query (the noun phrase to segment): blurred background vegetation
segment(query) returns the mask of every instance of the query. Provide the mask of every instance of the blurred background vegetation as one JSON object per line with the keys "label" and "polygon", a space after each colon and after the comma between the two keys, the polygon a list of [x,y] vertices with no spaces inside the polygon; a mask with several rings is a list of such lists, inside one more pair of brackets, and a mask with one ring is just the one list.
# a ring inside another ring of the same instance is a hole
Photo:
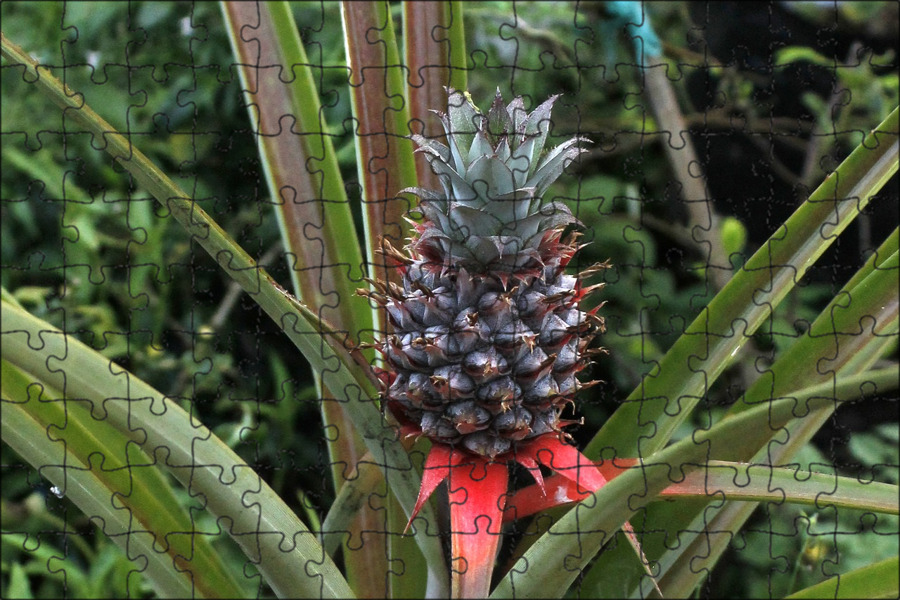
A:
{"label": "blurred background vegetation", "polygon": [[[184,405],[258,470],[307,522],[316,522],[333,497],[323,472],[327,463],[312,377],[306,362],[274,325],[127,174],[96,149],[104,142],[65,128],[60,111],[21,82],[21,70],[2,69],[2,282],[28,310],[74,334]],[[586,228],[581,265],[609,259],[613,267],[600,276],[609,284],[597,297],[609,328],[601,343],[609,350],[590,375],[607,383],[579,396],[576,412],[586,420],[572,435],[586,442],[716,292],[664,145],[670,140],[651,110],[632,41],[601,3],[482,2],[465,6],[470,92],[484,108],[498,86],[506,98],[522,94],[530,107],[559,92],[553,134],[562,138],[576,132],[593,140],[591,150],[552,191],[570,204]],[[672,2],[644,6],[663,47],[669,81],[696,152],[720,221],[717,234],[733,266],[739,266],[898,101],[898,5],[893,2],[816,3]],[[214,2],[11,2],[0,4],[4,33],[35,56],[145,152],[283,284],[290,279],[219,8]],[[69,595],[150,595],[132,566],[92,523],[4,445],[2,449],[2,595],[28,589],[36,598]],[[884,547],[857,544],[855,533],[872,527],[872,520],[852,511],[811,513],[796,506],[763,505],[697,596],[775,597],[897,552],[896,519],[878,518]],[[747,347],[742,362],[718,381],[704,400],[709,415],[721,413],[810,321],[897,224],[898,198],[896,178],[833,246]],[[803,467],[898,482],[898,409],[895,397],[840,408],[802,457]],[[299,2],[292,4],[318,85],[351,200],[358,199],[349,97],[338,3]],[[245,561],[224,539],[220,542],[241,570]]]}

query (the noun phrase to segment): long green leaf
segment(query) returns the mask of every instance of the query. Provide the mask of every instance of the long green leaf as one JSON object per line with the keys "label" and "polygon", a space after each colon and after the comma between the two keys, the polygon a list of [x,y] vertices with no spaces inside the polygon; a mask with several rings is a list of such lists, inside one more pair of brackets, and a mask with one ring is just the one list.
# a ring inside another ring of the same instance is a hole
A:
{"label": "long green leaf", "polygon": [[[366,303],[356,296],[351,277],[360,281],[362,260],[350,210],[331,140],[321,119],[321,108],[313,76],[289,6],[284,2],[255,3],[221,2],[222,10],[241,78],[250,119],[257,135],[260,156],[284,242],[295,294],[327,321],[345,331],[350,340],[359,340],[360,332],[372,328],[371,314]],[[364,445],[355,434],[349,418],[336,402],[322,402],[321,409],[325,426],[341,433],[330,437],[328,444],[335,486],[339,487],[343,464],[355,464],[364,451]],[[289,65],[294,77],[283,77],[283,65]]]}
{"label": "long green leaf", "polygon": [[[845,364],[862,355],[868,359],[859,365],[863,372],[880,357],[881,337],[896,337],[898,325],[898,255],[896,251],[891,256],[868,269],[869,273],[861,281],[857,278],[851,279],[852,289],[845,288],[811,325],[810,330],[770,367],[769,373],[730,409],[727,419],[747,410],[749,406],[765,405],[770,398],[781,398],[792,395],[797,382],[810,384],[833,385]],[[687,545],[668,576],[663,578],[662,586],[666,594],[684,594],[695,588],[703,577],[698,572],[711,568],[727,546],[724,536],[720,536],[709,550],[709,543],[697,538]],[[755,460],[778,464],[789,459],[804,446],[831,416],[835,408],[831,405],[804,419],[788,424],[784,431],[772,431],[772,438],[779,441],[759,447]],[[750,515],[755,505],[746,505],[732,508],[717,515],[715,509],[707,514],[710,530],[736,532]],[[691,562],[696,568],[686,568],[691,551],[700,544],[708,547],[702,558]]]}
{"label": "long green leaf", "polygon": [[[350,73],[349,82],[351,103],[357,123],[354,139],[357,157],[357,171],[362,190],[366,251],[371,276],[381,281],[400,283],[399,271],[380,253],[382,238],[399,247],[406,233],[404,215],[409,209],[408,198],[399,197],[400,190],[418,185],[412,142],[408,139],[410,115],[402,66],[389,5],[385,1],[345,2],[340,3],[345,51]],[[422,596],[427,588],[426,579],[442,581],[441,568],[431,570],[411,538],[396,535],[402,531],[406,523],[402,509],[392,496],[388,496],[385,509],[388,527],[368,528],[366,546],[355,552],[355,562],[365,569],[356,579],[369,596]],[[381,332],[386,329],[385,311],[373,304],[373,321]],[[364,514],[372,510],[368,503],[363,503],[357,514]],[[403,570],[388,568],[388,559],[395,564],[404,564]]]}
{"label": "long green leaf", "polygon": [[[325,519],[322,523],[320,534],[323,546],[330,557],[335,555],[350,528],[355,516],[367,504],[372,491],[384,481],[379,470],[372,468],[358,468],[341,489],[328,511]],[[367,454],[360,463],[361,467],[372,460],[371,455]]]}
{"label": "long green leaf", "polygon": [[868,204],[872,197],[898,168],[898,109],[895,109],[841,164],[747,262],[700,314],[662,359],[644,378],[639,386],[604,425],[585,450],[587,456],[596,460],[604,448],[613,447],[619,457],[649,456],[664,446],[718,377],[733,361],[740,349],[786,295],[837,237]]}
{"label": "long green leaf", "polygon": [[[806,415],[833,407],[836,403],[858,398],[862,383],[873,378],[858,376],[839,382],[838,387],[825,387],[808,390],[801,396],[779,399],[767,405],[756,406],[676,443],[657,453],[652,460],[615,478],[593,495],[570,510],[516,562],[494,591],[491,597],[524,597],[561,596],[593,559],[599,550],[634,513],[653,501],[670,485],[682,479],[684,471],[706,464],[711,460],[739,460],[734,449],[734,439],[746,439],[748,445],[762,445],[769,439],[771,432],[798,418],[798,413]],[[880,381],[888,382],[897,379],[896,368],[878,375]],[[623,585],[617,595],[625,593]]]}
{"label": "long green leaf", "polygon": [[[240,595],[242,590],[200,531],[195,531],[190,516],[178,503],[172,487],[158,465],[133,442],[97,417],[79,399],[70,399],[41,379],[3,360],[3,410],[5,416],[14,411],[25,411],[30,419],[44,427],[46,435],[28,438],[28,444],[48,444],[66,453],[66,457],[56,463],[32,462],[44,474],[55,469],[61,469],[63,479],[79,472],[64,465],[67,459],[72,458],[87,466],[110,492],[94,501],[112,505],[123,504],[132,520],[144,527],[155,539],[155,544],[171,557],[171,562],[193,585],[198,592],[207,597]],[[58,486],[65,493],[66,485]]]}
{"label": "long green leaf", "polygon": [[729,461],[709,461],[703,465],[686,470],[685,479],[666,488],[661,497],[692,497],[713,496],[725,500],[785,502],[811,505],[818,507],[830,506],[893,514],[900,512],[900,486],[876,482],[863,483],[857,478],[837,476],[833,474],[801,471],[793,468],[775,467],[765,464],[741,463]]}
{"label": "long green leaf", "polygon": [[[462,1],[443,2],[403,2],[403,36],[405,47],[405,63],[409,71],[407,96],[410,102],[411,125],[415,132],[430,138],[444,138],[444,131],[430,110],[445,110],[448,96],[445,87],[451,87],[460,90],[467,90],[467,59]],[[441,189],[438,177],[432,170],[423,153],[416,157],[416,167],[418,174],[418,187],[429,189]]]}
{"label": "long green leaf", "polygon": [[[345,580],[332,561],[327,557],[315,538],[267,484],[227,446],[173,402],[167,400],[156,390],[79,341],[4,300],[2,304],[3,335],[2,354],[5,360],[63,392],[66,398],[83,399],[92,403],[91,412],[141,447],[147,455],[163,463],[191,494],[205,499],[205,507],[215,515],[280,596],[306,595],[348,598],[352,593]],[[57,459],[43,464],[60,464]]]}
{"label": "long green leaf", "polygon": [[[832,473],[808,472],[789,467],[776,467],[766,464],[711,460],[704,464],[684,468],[684,479],[668,486],[660,494],[660,499],[688,498],[696,500],[708,497],[728,501],[771,501],[778,504],[791,503],[853,509],[895,514],[900,510],[900,486],[878,482],[862,482],[857,478],[839,477]],[[506,510],[515,510],[517,519],[539,512],[542,506],[554,506],[557,500],[534,484],[522,491],[528,493],[523,502],[519,492],[508,501]],[[560,475],[554,475],[544,483],[553,490],[556,482],[565,479]],[[631,467],[624,463],[620,464],[611,463],[623,472]],[[613,470],[612,475],[604,473],[609,480],[621,474]],[[538,494],[542,494],[539,501],[535,501]]]}
{"label": "long green leaf", "polygon": [[874,337],[896,337],[900,296],[900,252],[896,251],[870,270],[867,276],[850,287],[846,287],[835,297],[810,326],[809,330],[760,377],[729,411],[731,416],[758,404],[781,397],[796,389],[834,379],[848,361],[862,354],[874,358],[872,354],[862,350]]}
{"label": "long green leaf", "polygon": [[[646,555],[659,564],[659,581],[666,594],[685,595],[699,582],[696,566],[698,553],[706,557],[704,566],[709,567],[727,546],[732,532],[736,532],[755,507],[750,504],[712,508],[706,503],[692,501],[672,503],[652,508],[646,515],[642,529],[646,531],[666,530],[676,532],[682,542],[675,548],[668,548],[662,539],[651,536],[644,537]],[[859,360],[858,371],[841,372],[846,376],[857,373],[866,378],[865,370],[879,357],[883,338],[868,336],[866,348],[829,355],[834,346],[832,337],[806,335],[799,343],[802,352],[791,351],[792,359],[780,359],[770,370],[781,384],[776,397],[767,386],[758,385],[728,412],[734,414],[751,406],[761,405],[769,398],[805,394],[807,390],[797,391],[794,381],[809,381],[810,371],[818,372],[817,367],[808,367],[823,355],[841,362]],[[643,566],[617,547],[601,556],[585,580],[586,587],[601,595],[625,595],[632,597],[640,595],[639,591],[630,587],[624,592],[617,588],[609,589],[606,579],[610,570],[615,570],[618,579],[649,590],[649,583],[643,577]],[[832,325],[832,314],[840,300],[855,296],[862,298],[867,294],[856,288],[873,275],[882,279],[880,291],[890,293],[892,272],[884,269],[886,261],[898,251],[898,236],[896,230],[876,251],[823,312],[812,331],[818,331],[825,325]],[[807,433],[791,432],[786,442],[780,442],[775,446],[778,457],[754,458],[770,441],[757,444],[745,436],[732,439],[730,446],[736,460],[777,463],[786,460],[802,447],[830,413],[823,412],[813,418],[800,421]],[[871,298],[868,307],[858,301],[855,305],[856,317],[841,313],[849,323],[859,322],[859,318],[871,314],[871,308],[882,308],[876,298]],[[820,389],[822,394],[830,397],[834,383],[822,372],[813,389]],[[770,438],[785,437],[784,432],[770,431]],[[880,390],[892,383],[878,380]],[[719,531],[723,534],[710,536],[706,531]],[[792,373],[783,372],[786,366]],[[881,319],[880,326],[888,325]]]}
{"label": "long green leaf", "polygon": [[[405,236],[407,227],[402,215],[409,209],[408,199],[398,197],[399,190],[418,185],[412,142],[409,138],[410,112],[398,47],[388,3],[383,1],[345,2],[340,3],[346,53],[350,74],[349,80],[351,103],[358,124],[354,136],[357,152],[357,171],[362,188],[367,255],[367,261],[373,267],[369,275],[380,280],[399,283],[399,274],[378,255],[382,238],[386,238],[399,245]],[[379,328],[384,329],[383,312],[377,311]]]}
{"label": "long green leaf", "polygon": [[288,253],[296,255],[296,261],[289,255],[294,288],[303,302],[317,309],[327,321],[346,328],[352,340],[357,340],[359,333],[371,327],[367,304],[356,296],[353,281],[360,281],[365,272],[348,199],[316,89],[315,80],[288,2],[249,3],[243,2],[222,2],[223,12],[242,83],[246,103],[257,139],[267,181]]}
{"label": "long green leaf", "polygon": [[[669,366],[669,378],[660,371],[647,378],[593,440],[586,453],[593,457],[606,445],[620,446],[630,434],[636,442],[643,434],[635,417],[640,409],[641,423],[654,423],[670,431],[689,414],[691,408],[730,362],[755,329],[843,227],[868,201],[896,168],[897,142],[897,113],[896,109],[841,165],[733,279],[676,343],[660,364]],[[648,531],[661,525],[678,531],[701,532],[709,522],[701,506],[674,504],[663,509],[645,526]],[[602,556],[589,578],[601,581],[609,568],[614,568],[617,578],[642,578],[643,566],[619,550]],[[661,564],[672,564],[672,573],[694,581],[699,570],[671,559],[673,553],[688,559],[698,550],[688,541],[701,545],[706,543],[697,533],[690,533],[677,549],[668,551]],[[665,407],[666,387],[672,390],[671,398],[681,410],[674,416],[657,414],[660,400]],[[731,519],[748,514],[753,506],[742,505],[727,509]],[[641,441],[641,452],[651,451],[666,440],[654,438]],[[693,382],[692,398],[687,398],[680,380]],[[718,536],[719,552],[725,548],[725,536]],[[719,556],[716,552],[703,547],[703,556]],[[732,531],[736,528],[722,529],[727,523],[717,521],[715,529]],[[658,556],[651,544],[647,551],[651,559]],[[649,406],[641,399],[658,394]],[[876,254],[882,257],[889,253],[882,248]],[[725,328],[731,329],[729,336],[720,334]],[[689,585],[685,583],[680,589],[684,594]],[[885,337],[874,341],[883,346]],[[748,453],[740,460],[749,460],[752,454]],[[877,352],[870,347],[867,356]],[[627,593],[615,590],[614,595]]]}
{"label": "long green leaf", "polygon": [[2,436],[4,441],[30,463],[64,495],[70,499],[110,537],[152,584],[157,593],[164,597],[232,597],[243,594],[202,536],[197,536],[197,553],[190,551],[191,540],[178,532],[190,532],[194,529],[190,519],[151,460],[133,445],[128,449],[127,440],[108,426],[91,427],[91,414],[75,401],[66,402],[39,380],[3,360],[2,366]]}
{"label": "long green leaf", "polygon": [[[359,340],[360,333],[372,329],[372,314],[366,302],[355,294],[354,278],[359,282],[362,258],[347,198],[330,136],[326,132],[314,78],[290,8],[286,2],[251,3],[221,2],[221,7],[238,66],[250,118],[256,132],[263,166],[290,265],[295,294],[335,326],[345,330],[350,340]],[[325,428],[340,433],[326,438],[335,494],[344,487],[345,468],[356,469],[367,447],[339,402],[333,402],[333,394],[316,379],[323,399],[319,406]],[[346,561],[346,574],[354,589],[366,596],[384,595],[384,591],[366,590],[384,580],[389,569],[380,542],[368,546],[365,560]],[[363,532],[384,530],[383,517],[363,507],[350,523],[350,537],[360,537]],[[282,78],[284,66],[288,66],[294,77]]]}
{"label": "long green leaf", "polygon": [[801,600],[826,598],[843,599],[872,598],[897,598],[900,593],[900,558],[892,557],[871,565],[866,566],[844,574],[839,575],[788,596],[786,600]]}

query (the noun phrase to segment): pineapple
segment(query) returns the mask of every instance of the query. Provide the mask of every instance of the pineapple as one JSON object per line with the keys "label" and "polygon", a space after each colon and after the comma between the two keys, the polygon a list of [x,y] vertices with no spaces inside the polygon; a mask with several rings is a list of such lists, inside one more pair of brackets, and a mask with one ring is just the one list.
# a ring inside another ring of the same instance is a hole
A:
{"label": "pineapple", "polygon": [[423,218],[403,253],[384,239],[382,252],[399,265],[403,285],[373,282],[376,292],[364,292],[385,307],[392,330],[378,345],[388,368],[381,372],[386,403],[399,420],[435,442],[491,460],[516,450],[517,443],[555,432],[571,422],[561,419],[563,408],[583,385],[575,377],[589,362],[588,344],[604,324],[599,316],[579,310],[578,303],[591,289],[582,287],[580,277],[566,274],[564,269],[578,248],[576,232],[563,236],[566,226],[579,224],[565,204],[544,201],[541,196],[581,152],[582,138],[572,138],[543,155],[555,95],[527,115],[521,96],[504,106],[499,90],[486,116],[473,105],[468,95],[449,89],[448,113],[439,113],[450,146],[416,135],[412,136],[442,183],[442,190],[406,189],[419,197]]}

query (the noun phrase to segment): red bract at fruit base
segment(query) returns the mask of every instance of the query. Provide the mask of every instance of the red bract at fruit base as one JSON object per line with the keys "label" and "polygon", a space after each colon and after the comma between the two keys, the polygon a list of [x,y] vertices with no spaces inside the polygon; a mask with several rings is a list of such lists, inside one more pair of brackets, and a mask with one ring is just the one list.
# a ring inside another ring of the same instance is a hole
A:
{"label": "red bract at fruit base", "polygon": [[[445,129],[447,145],[418,135],[412,136],[441,182],[442,190],[407,189],[419,197],[422,220],[403,252],[383,240],[383,254],[399,268],[402,284],[372,282],[375,290],[364,293],[384,307],[393,331],[377,344],[388,368],[379,371],[385,405],[401,424],[404,435],[425,436],[433,442],[411,524],[419,509],[441,482],[448,480],[451,521],[453,588],[460,597],[486,597],[499,544],[508,491],[508,463],[515,462],[531,471],[541,495],[529,501],[543,508],[577,500],[605,485],[607,478],[567,440],[561,414],[576,392],[596,382],[580,383],[576,376],[601,349],[588,349],[593,337],[605,328],[601,316],[580,310],[579,302],[598,287],[582,287],[582,277],[606,265],[597,265],[575,276],[565,270],[578,248],[578,232],[563,233],[568,226],[580,224],[565,204],[543,200],[543,194],[581,152],[584,138],[573,137],[544,154],[555,95],[528,114],[520,97],[505,105],[499,91],[486,115],[463,93],[450,89],[447,113],[437,112]],[[562,475],[567,483],[546,494],[540,465]]]}

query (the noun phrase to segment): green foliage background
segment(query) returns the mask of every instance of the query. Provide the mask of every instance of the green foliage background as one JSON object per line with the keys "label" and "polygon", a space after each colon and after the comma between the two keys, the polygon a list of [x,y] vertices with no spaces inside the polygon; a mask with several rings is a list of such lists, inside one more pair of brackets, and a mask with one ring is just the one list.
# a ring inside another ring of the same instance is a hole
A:
{"label": "green foliage background", "polygon": [[[40,95],[28,94],[16,70],[2,70],[2,283],[30,312],[71,332],[181,403],[257,469],[306,522],[317,520],[333,498],[322,473],[327,463],[311,374],[302,356],[153,200],[95,149],[101,142],[83,134],[65,134],[59,112]],[[583,221],[589,247],[580,254],[582,265],[609,258],[614,267],[603,275],[608,285],[599,297],[610,329],[601,342],[611,353],[601,358],[592,375],[608,383],[579,398],[578,411],[586,420],[576,439],[587,440],[716,291],[706,282],[703,256],[686,226],[654,119],[640,105],[641,81],[629,43],[622,34],[603,37],[602,11],[588,2],[577,14],[569,3],[483,2],[466,9],[470,91],[478,103],[486,103],[497,87],[538,101],[562,91],[554,133],[562,137],[579,130],[594,140],[594,150],[555,189]],[[120,131],[136,133],[139,146],[284,285],[290,280],[272,211],[217,3],[5,2],[0,6],[5,34],[28,49]],[[129,563],[86,516],[52,492],[38,474],[3,445],[2,527],[31,535],[2,535],[2,595],[27,590],[36,597],[73,595],[151,596]],[[853,97],[834,121],[832,99],[807,91],[798,100],[804,109],[791,127],[770,112],[783,92],[758,69],[741,63],[709,70],[707,86],[723,101],[713,108],[684,111],[688,123],[712,128],[737,116],[747,127],[732,134],[750,140],[753,127],[781,128],[794,153],[819,152],[820,165],[835,165],[897,102],[896,55],[884,47],[850,69],[832,69],[832,76]],[[854,512],[810,514],[795,506],[765,505],[699,594],[756,597],[787,594],[824,578],[897,553],[896,519],[879,516],[883,545],[860,547],[853,534],[873,524]],[[758,371],[815,316],[880,240],[867,234],[863,217],[855,255],[842,262],[840,246],[791,296],[752,346],[751,355],[717,384],[706,401],[710,417],[720,414]],[[311,62],[318,67],[318,86],[346,181],[355,180],[353,129],[337,3],[297,2],[292,6]],[[860,424],[852,402],[799,461],[817,470],[837,464],[841,473],[898,482],[897,399],[880,402],[881,425]],[[762,202],[793,207],[797,198],[773,192],[764,198],[726,197],[718,207],[724,214],[739,213],[722,224],[723,243],[738,265],[779,221]],[[676,2],[653,5],[650,13],[667,52],[687,76],[702,57],[690,44],[691,7]],[[876,30],[892,14],[889,2],[842,4],[840,33],[878,40],[890,35]],[[763,177],[782,178],[792,186],[815,186],[824,174],[817,168],[806,182],[775,152]],[[775,62],[804,68],[824,61],[813,47],[781,47]],[[834,13],[799,7],[795,18],[812,25]],[[896,184],[873,203],[873,210],[896,209]],[[683,107],[692,105],[688,83],[669,74]],[[217,542],[242,570],[242,555],[224,538]],[[814,147],[810,133],[817,127],[831,135]],[[734,207],[755,202],[753,222]],[[262,584],[249,573],[248,590]],[[361,193],[350,184],[351,201]]]}

